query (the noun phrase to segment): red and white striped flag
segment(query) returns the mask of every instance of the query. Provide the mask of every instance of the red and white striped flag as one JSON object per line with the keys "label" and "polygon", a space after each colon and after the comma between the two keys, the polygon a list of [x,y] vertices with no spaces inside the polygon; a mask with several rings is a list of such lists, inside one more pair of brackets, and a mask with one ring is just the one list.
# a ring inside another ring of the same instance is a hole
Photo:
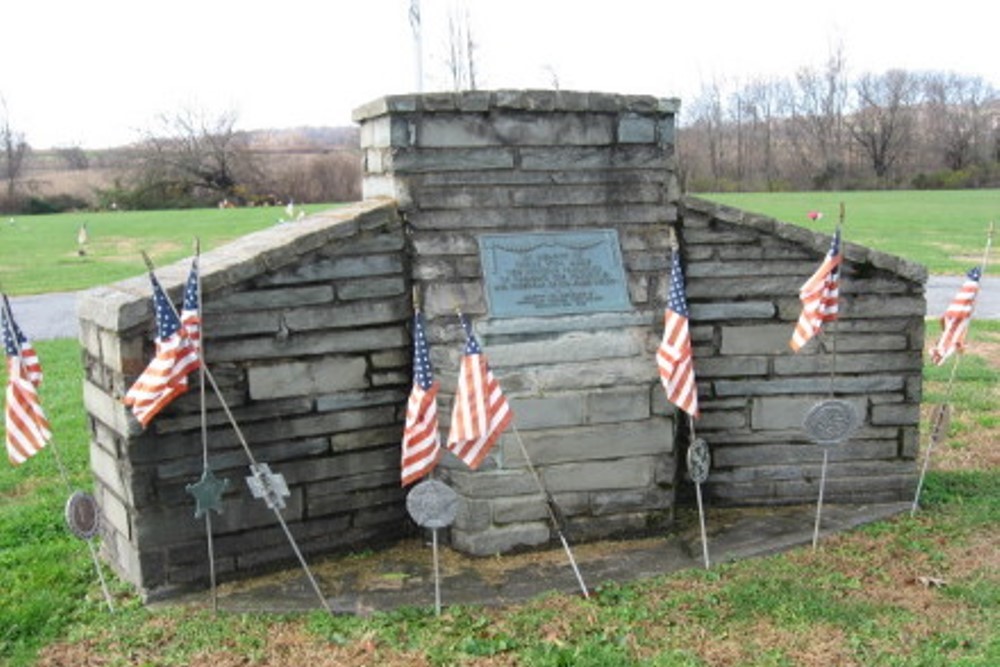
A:
{"label": "red and white striped flag", "polygon": [[14,465],[20,465],[43,449],[52,437],[49,424],[42,409],[37,389],[42,377],[41,367],[36,354],[13,319],[8,303],[4,297],[2,331],[7,360],[8,379],[5,396],[5,413],[6,447],[9,460]]}
{"label": "red and white striped flag", "polygon": [[413,367],[414,382],[408,402],[402,443],[401,464],[401,484],[405,486],[411,484],[432,471],[439,461],[441,450],[437,406],[438,382],[434,380],[423,319],[419,311],[414,314],[414,327],[413,331],[414,351]]}
{"label": "red and white striped flag", "polygon": [[674,251],[672,255],[671,282],[665,314],[665,320],[663,337],[657,352],[657,360],[661,381],[669,401],[696,419],[699,415],[698,399],[693,364],[692,349],[689,330],[689,312],[686,297],[684,278],[678,253]]}
{"label": "red and white striped flag", "polygon": [[817,271],[801,286],[799,298],[802,303],[802,310],[789,345],[794,352],[798,352],[805,344],[821,331],[823,324],[838,319],[839,301],[840,269],[842,261],[840,230],[838,227],[831,243],[831,247]]}
{"label": "red and white striped flag", "polygon": [[460,367],[460,373],[446,447],[474,471],[478,467],[512,420],[513,414],[489,365],[477,342],[467,319],[460,314],[460,319],[467,336],[467,341]]}
{"label": "red and white striped flag", "polygon": [[[193,263],[185,293],[183,312],[186,318],[184,324],[178,317],[155,275],[151,271],[150,276],[153,289],[154,308],[157,324],[156,355],[126,394],[123,402],[131,407],[136,418],[144,427],[165,407],[175,398],[186,391],[188,387],[187,375],[199,367],[201,362],[199,351],[200,329],[197,281],[197,258]],[[194,301],[189,303],[188,294]]]}
{"label": "red and white striped flag", "polygon": [[942,332],[937,342],[931,350],[931,357],[934,365],[941,365],[952,353],[964,351],[966,338],[980,285],[981,271],[980,267],[975,267],[967,273],[966,279],[940,319],[942,327]]}
{"label": "red and white striped flag", "polygon": [[[20,351],[21,363],[29,380],[38,388],[43,378],[43,374],[39,359],[33,346],[21,330],[11,314],[10,319],[11,332],[14,336],[17,347]],[[3,295],[3,305],[7,313],[12,313],[9,300],[7,295]]]}

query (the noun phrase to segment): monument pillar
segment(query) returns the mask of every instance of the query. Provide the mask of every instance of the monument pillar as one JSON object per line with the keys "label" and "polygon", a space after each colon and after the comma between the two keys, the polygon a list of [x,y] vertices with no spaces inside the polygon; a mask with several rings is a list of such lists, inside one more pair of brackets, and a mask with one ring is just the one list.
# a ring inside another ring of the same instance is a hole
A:
{"label": "monument pillar", "polygon": [[514,412],[514,422],[486,461],[474,472],[447,454],[437,474],[458,492],[462,505],[450,535],[453,547],[482,556],[555,540],[544,501],[524,459],[522,444],[565,520],[568,539],[581,540],[660,530],[671,521],[675,494],[674,413],[659,384],[655,360],[668,281],[669,226],[677,221],[678,193],[674,147],[676,99],[560,91],[473,91],[460,93],[390,96],[356,109],[364,158],[364,196],[395,198],[407,231],[411,275],[427,321],[432,360],[442,387],[439,402],[443,440],[446,436],[464,338],[455,309],[471,317],[478,339]]}

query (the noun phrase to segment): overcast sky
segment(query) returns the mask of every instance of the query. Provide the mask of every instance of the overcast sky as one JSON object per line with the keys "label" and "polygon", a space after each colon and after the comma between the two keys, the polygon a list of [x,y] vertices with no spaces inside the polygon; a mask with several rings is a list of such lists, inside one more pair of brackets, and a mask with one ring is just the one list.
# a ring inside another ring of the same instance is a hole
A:
{"label": "overcast sky", "polygon": [[[186,108],[216,114],[234,110],[241,129],[350,124],[351,109],[382,95],[416,91],[415,43],[408,18],[410,0],[169,0],[1,0],[0,5],[0,96],[6,99],[11,124],[35,147],[66,146],[103,147],[132,141],[160,115]],[[820,68],[832,50],[841,43],[851,75],[894,68],[954,71],[1000,84],[995,20],[981,0],[923,3],[877,0],[761,0],[757,2],[720,0],[421,0],[425,90],[448,89],[444,61],[449,7],[467,7],[475,41],[479,88],[551,88],[556,80],[561,89],[648,94],[691,101],[703,83],[744,81],[759,76],[789,78],[801,67]]]}

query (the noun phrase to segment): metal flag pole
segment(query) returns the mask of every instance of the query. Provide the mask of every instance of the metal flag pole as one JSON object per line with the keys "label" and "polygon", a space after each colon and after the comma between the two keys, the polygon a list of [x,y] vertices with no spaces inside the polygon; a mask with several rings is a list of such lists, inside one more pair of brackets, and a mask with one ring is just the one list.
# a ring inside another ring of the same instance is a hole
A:
{"label": "metal flag pole", "polygon": [[[911,517],[915,516],[919,506],[919,501],[934,445],[946,436],[951,407],[950,400],[962,355],[955,354],[946,388],[945,401],[933,415],[930,435],[910,512]],[[985,278],[993,238],[995,231],[995,222],[991,222],[987,234],[987,239],[981,263],[981,277]],[[977,301],[973,300],[969,317],[970,321],[974,314]]]}
{"label": "metal flag pole", "polygon": [[[333,611],[317,582],[280,511],[279,505],[283,506],[283,501],[279,496],[280,489],[275,488],[274,476],[266,465],[262,466],[255,459],[246,439],[210,369],[203,362],[204,376],[208,381],[250,462],[251,472],[263,499],[274,513],[314,591],[327,612],[333,615]],[[142,255],[150,272],[155,268],[147,255],[143,250]],[[179,317],[173,302],[166,299],[175,316]]]}
{"label": "metal flag pole", "polygon": [[512,423],[512,431],[519,445],[529,470],[534,479],[539,490],[543,496],[548,516],[561,542],[584,598],[589,598],[590,596],[567,540],[564,535],[557,516],[555,502],[551,495],[545,488],[537,471],[533,465],[524,443],[515,425]]}
{"label": "metal flag pole", "polygon": [[[820,482],[812,542],[813,551],[818,548],[819,537],[828,466],[828,447],[824,445]],[[836,321],[830,321],[831,358],[828,393],[828,400],[832,400],[834,396],[837,356],[837,333]],[[839,237],[841,246],[838,250],[843,258],[844,254],[843,247],[843,237],[841,233],[844,224],[845,214],[845,204],[840,202],[839,218],[836,233]],[[841,258],[841,265],[834,270],[840,272],[844,263]]]}
{"label": "metal flag pole", "polygon": [[[200,360],[199,371],[200,426],[202,446],[203,470],[203,479],[211,474],[208,439],[205,378],[206,360],[204,352],[204,337],[201,332],[202,322],[202,291],[200,267],[200,240],[195,238],[195,261],[199,263],[197,277],[197,297],[199,325],[199,335],[196,344]],[[211,510],[205,510],[204,515],[209,563],[211,597],[213,613],[218,613],[218,602],[217,579],[214,548],[214,537]]]}
{"label": "metal flag pole", "polygon": [[[101,586],[103,596],[110,612],[115,612],[113,600],[108,587],[93,540],[97,532],[96,518],[98,510],[92,497],[87,493],[84,497],[94,505],[91,509],[95,518],[92,534],[83,538],[87,545],[89,553]],[[54,435],[47,442],[52,452],[60,477],[70,494],[71,502],[76,495],[67,469],[57,448]],[[19,357],[22,355],[21,342],[14,329],[14,320],[9,301],[6,293],[2,293],[3,306],[3,313],[11,330],[10,335]]]}

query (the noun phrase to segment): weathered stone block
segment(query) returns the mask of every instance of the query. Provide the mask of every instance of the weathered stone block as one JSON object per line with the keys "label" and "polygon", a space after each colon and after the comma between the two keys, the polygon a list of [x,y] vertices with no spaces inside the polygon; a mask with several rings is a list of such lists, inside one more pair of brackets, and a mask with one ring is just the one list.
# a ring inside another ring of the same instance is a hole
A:
{"label": "weathered stone block", "polygon": [[619,119],[618,130],[618,141],[625,144],[646,143],[655,143],[657,136],[657,124],[656,119],[646,116],[641,116],[637,114],[625,114]]}
{"label": "weathered stone block", "polygon": [[[607,466],[618,466],[622,458],[655,455],[665,455],[673,451],[673,424],[671,420],[660,418],[653,418],[642,421],[592,425],[582,427],[556,428],[519,432],[533,464],[539,466],[577,461],[612,460]],[[514,467],[526,465],[519,445],[504,447],[504,461],[506,466]]]}
{"label": "weathered stone block", "polygon": [[920,408],[919,404],[913,403],[908,404],[890,404],[874,405],[872,408],[871,423],[874,425],[905,425],[918,423],[920,418]]}
{"label": "weathered stone block", "polygon": [[342,358],[327,358],[312,362],[291,362],[253,366],[248,369],[248,382],[251,399],[262,400],[303,395],[312,395],[363,388],[369,384],[366,377],[367,365],[365,358],[340,357]]}
{"label": "weathered stone block", "polygon": [[[760,397],[753,400],[752,407],[751,425],[756,430],[778,430],[802,428],[804,417],[822,398],[802,398]],[[860,423],[865,420],[867,413],[867,400],[863,398],[848,398],[843,399],[852,404]]]}
{"label": "weathered stone block", "polygon": [[548,520],[549,516],[545,498],[539,494],[534,496],[519,496],[512,498],[498,498],[490,501],[492,508],[494,522],[501,525],[506,524]]}
{"label": "weathered stone block", "polygon": [[519,547],[528,547],[542,545],[550,540],[550,530],[547,523],[541,522],[529,522],[490,528],[483,531],[469,532],[452,528],[451,533],[452,546],[466,553],[478,556],[487,556],[505,553]]}
{"label": "weathered stone block", "polygon": [[553,493],[580,491],[597,491],[617,489],[631,489],[649,486],[653,483],[654,464],[656,459],[652,457],[638,457],[618,460],[612,463],[600,461],[554,465],[543,468],[541,472],[546,489]]}
{"label": "weathered stone block", "polygon": [[723,355],[769,354],[775,355],[789,352],[789,342],[794,331],[794,325],[782,324],[761,324],[745,326],[721,326],[722,341],[720,350]]}

